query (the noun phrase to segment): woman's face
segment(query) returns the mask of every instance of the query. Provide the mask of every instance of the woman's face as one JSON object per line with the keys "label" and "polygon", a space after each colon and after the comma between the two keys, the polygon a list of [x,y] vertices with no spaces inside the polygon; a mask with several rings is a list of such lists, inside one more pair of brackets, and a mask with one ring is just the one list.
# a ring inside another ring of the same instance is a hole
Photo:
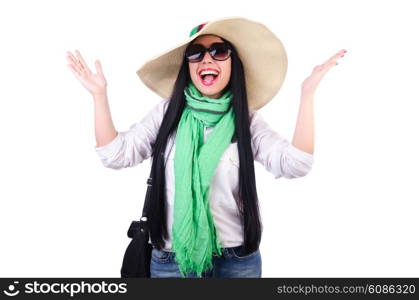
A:
{"label": "woman's face", "polygon": [[[228,85],[231,73],[231,57],[223,61],[218,61],[213,59],[207,51],[202,61],[194,63],[189,62],[189,70],[191,79],[193,83],[203,96],[206,96],[210,98],[219,98],[222,94],[223,89]],[[223,40],[217,36],[213,35],[205,35],[197,38],[192,44],[201,44],[208,49],[212,43],[219,42],[223,42]],[[203,79],[200,75],[200,72],[205,69],[212,69],[218,72],[218,76],[214,78],[214,76],[207,76]]]}

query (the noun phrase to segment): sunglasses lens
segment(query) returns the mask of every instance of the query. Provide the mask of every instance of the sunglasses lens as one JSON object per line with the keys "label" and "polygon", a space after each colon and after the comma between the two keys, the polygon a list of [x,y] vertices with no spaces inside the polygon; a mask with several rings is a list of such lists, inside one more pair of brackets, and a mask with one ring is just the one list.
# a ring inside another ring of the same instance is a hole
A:
{"label": "sunglasses lens", "polygon": [[203,58],[205,51],[204,47],[202,45],[198,44],[193,44],[187,49],[185,55],[189,62],[199,62]]}
{"label": "sunglasses lens", "polygon": [[[220,61],[225,60],[229,57],[231,53],[231,49],[228,47],[226,43],[213,43],[210,48],[209,52],[212,58]],[[186,57],[189,62],[198,62],[202,60],[205,54],[206,49],[203,45],[199,44],[192,44],[186,49],[185,54]]]}
{"label": "sunglasses lens", "polygon": [[216,60],[226,60],[230,55],[231,51],[225,43],[214,43],[211,48],[210,51],[211,56]]}

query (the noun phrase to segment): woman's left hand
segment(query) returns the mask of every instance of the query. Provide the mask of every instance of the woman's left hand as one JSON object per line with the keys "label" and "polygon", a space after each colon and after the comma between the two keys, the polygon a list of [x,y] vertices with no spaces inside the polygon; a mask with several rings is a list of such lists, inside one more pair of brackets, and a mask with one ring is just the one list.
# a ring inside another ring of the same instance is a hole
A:
{"label": "woman's left hand", "polygon": [[320,82],[323,77],[330,69],[332,67],[338,64],[337,61],[347,52],[344,48],[336,54],[330,58],[324,63],[321,65],[316,66],[313,70],[312,74],[304,80],[301,87],[302,89],[302,95],[314,95],[315,92]]}

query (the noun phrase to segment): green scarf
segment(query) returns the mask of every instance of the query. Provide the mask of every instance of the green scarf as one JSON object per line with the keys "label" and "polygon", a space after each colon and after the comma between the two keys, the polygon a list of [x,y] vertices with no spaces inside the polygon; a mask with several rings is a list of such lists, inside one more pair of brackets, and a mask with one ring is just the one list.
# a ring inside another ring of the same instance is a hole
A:
{"label": "green scarf", "polygon": [[[230,143],[235,129],[234,115],[231,103],[232,95],[230,90],[226,92],[218,99],[214,99],[203,96],[191,81],[184,90],[186,104],[177,128],[174,164],[175,172],[175,193],[172,249],[175,253],[175,258],[183,278],[189,272],[194,272],[201,278],[203,272],[212,267],[212,255],[222,256],[221,244],[217,236],[208,200],[210,184],[220,158]],[[204,144],[204,127],[215,127],[208,136]]]}

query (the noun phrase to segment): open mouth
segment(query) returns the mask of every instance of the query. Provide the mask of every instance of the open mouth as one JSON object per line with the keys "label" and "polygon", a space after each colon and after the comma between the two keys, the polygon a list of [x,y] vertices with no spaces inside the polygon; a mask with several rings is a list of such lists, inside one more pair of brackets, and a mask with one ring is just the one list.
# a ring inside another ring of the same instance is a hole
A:
{"label": "open mouth", "polygon": [[218,74],[212,73],[210,74],[206,74],[200,75],[201,83],[207,86],[213,85],[217,79],[218,78]]}

